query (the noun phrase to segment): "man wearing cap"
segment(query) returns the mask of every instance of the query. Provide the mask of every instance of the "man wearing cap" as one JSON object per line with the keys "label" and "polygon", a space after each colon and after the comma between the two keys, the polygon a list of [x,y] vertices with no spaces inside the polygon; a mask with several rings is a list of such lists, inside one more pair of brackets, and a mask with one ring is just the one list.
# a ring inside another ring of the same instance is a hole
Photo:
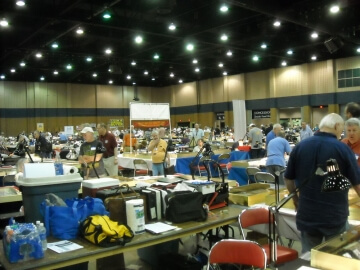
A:
{"label": "man wearing cap", "polygon": [[254,124],[250,124],[249,126],[249,130],[248,135],[249,143],[251,143],[250,158],[252,159],[261,158],[263,157],[262,150],[262,143],[263,135],[262,130],[255,126],[257,125]]}
{"label": "man wearing cap", "polygon": [[118,166],[117,151],[118,153],[117,147],[117,143],[115,137],[112,133],[108,131],[107,126],[106,124],[102,123],[101,123],[97,125],[97,129],[99,134],[99,139],[103,144],[106,150],[107,151],[103,153],[103,160],[106,173],[110,176],[118,176]]}
{"label": "man wearing cap", "polygon": [[80,148],[79,157],[79,162],[82,166],[85,181],[87,179],[105,177],[105,171],[104,164],[102,158],[105,150],[101,141],[95,140],[94,133],[93,129],[90,127],[86,127],[82,129],[81,134],[83,135],[84,141]]}

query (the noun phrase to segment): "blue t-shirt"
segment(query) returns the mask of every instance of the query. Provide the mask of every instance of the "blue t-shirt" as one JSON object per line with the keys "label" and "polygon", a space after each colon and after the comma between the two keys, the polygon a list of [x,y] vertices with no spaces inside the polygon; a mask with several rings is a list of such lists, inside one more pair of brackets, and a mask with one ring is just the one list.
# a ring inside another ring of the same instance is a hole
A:
{"label": "blue t-shirt", "polygon": [[321,192],[321,188],[326,176],[315,176],[315,170],[320,166],[326,172],[326,162],[330,159],[335,159],[339,166],[340,172],[349,179],[353,186],[360,184],[360,173],[353,153],[347,145],[337,140],[336,136],[332,134],[319,131],[309,138],[300,142],[292,151],[288,163],[287,169],[284,176],[288,179],[294,180],[298,188],[304,181],[308,181],[300,190],[298,209],[296,219],[297,228],[301,231],[312,232],[319,228],[334,229],[344,226],[349,214],[348,205],[348,191],[331,192],[329,193]]}
{"label": "blue t-shirt", "polygon": [[273,130],[269,132],[266,136],[266,149],[268,146],[269,142],[275,138],[276,138],[276,135],[274,131]]}
{"label": "blue t-shirt", "polygon": [[291,150],[289,142],[285,139],[281,137],[277,137],[273,139],[272,139],[269,144],[267,148],[267,157],[266,166],[272,165],[276,165],[285,167],[285,162],[284,153],[290,153]]}

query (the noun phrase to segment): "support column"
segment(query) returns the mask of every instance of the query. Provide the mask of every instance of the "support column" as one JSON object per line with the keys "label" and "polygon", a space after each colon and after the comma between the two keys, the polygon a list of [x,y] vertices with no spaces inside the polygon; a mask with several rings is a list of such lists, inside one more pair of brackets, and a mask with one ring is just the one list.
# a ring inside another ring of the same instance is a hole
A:
{"label": "support column", "polygon": [[328,107],[328,113],[335,113],[340,114],[340,108],[338,104],[329,104]]}
{"label": "support column", "polygon": [[279,123],[280,119],[279,118],[279,109],[277,108],[270,108],[270,122],[274,124],[277,123]]}
{"label": "support column", "polygon": [[313,126],[312,121],[312,108],[309,106],[305,106],[301,107],[301,117],[302,119],[301,120],[306,122],[310,125],[308,126]]}

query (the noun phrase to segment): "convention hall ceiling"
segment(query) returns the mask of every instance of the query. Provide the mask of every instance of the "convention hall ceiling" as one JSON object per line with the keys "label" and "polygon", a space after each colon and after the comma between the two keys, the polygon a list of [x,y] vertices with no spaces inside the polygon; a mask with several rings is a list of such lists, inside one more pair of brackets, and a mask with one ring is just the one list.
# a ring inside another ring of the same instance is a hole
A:
{"label": "convention hall ceiling", "polygon": [[[75,83],[151,86],[159,87],[236,74],[326,60],[360,55],[360,21],[359,16],[360,0],[340,0],[336,1],[314,0],[144,0],[25,0],[25,5],[17,6],[18,0],[0,0],[0,32],[1,40],[0,73],[2,80],[15,81],[37,81]],[[339,10],[336,14],[329,12],[333,4],[339,4]],[[224,3],[229,10],[223,12],[219,9]],[[111,18],[102,18],[105,13],[110,14]],[[275,21],[280,22],[278,26],[273,25]],[[76,33],[81,29],[83,34]],[[170,24],[174,29],[169,29]]]}

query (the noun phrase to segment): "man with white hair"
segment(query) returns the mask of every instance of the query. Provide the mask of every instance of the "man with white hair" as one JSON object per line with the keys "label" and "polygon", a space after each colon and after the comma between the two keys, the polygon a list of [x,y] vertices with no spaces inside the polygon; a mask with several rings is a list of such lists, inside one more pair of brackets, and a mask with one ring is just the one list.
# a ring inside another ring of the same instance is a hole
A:
{"label": "man with white hair", "polygon": [[79,162],[82,166],[84,176],[84,180],[93,178],[102,177],[106,175],[104,165],[102,158],[105,150],[101,141],[96,140],[94,136],[94,130],[90,127],[85,127],[80,131],[84,139],[84,143],[80,147],[79,157],[78,158]]}
{"label": "man with white hair", "polygon": [[267,148],[269,143],[272,139],[276,138],[278,134],[281,130],[282,126],[278,123],[274,124],[273,127],[272,131],[270,131],[266,136],[266,150]]}
{"label": "man with white hair", "polygon": [[297,229],[301,232],[302,253],[307,252],[325,240],[342,233],[348,229],[348,218],[349,214],[348,197],[348,190],[344,190],[332,193],[322,192],[322,187],[325,177],[314,174],[319,166],[326,172],[326,164],[329,159],[334,159],[337,161],[341,174],[348,178],[356,192],[360,197],[360,175],[354,154],[348,146],[342,142],[338,141],[344,128],[344,121],[339,114],[332,113],[327,115],[321,120],[318,131],[311,137],[297,144],[291,152],[284,178],[289,192],[294,192],[297,187],[301,190],[292,198],[297,211],[296,218]]}

